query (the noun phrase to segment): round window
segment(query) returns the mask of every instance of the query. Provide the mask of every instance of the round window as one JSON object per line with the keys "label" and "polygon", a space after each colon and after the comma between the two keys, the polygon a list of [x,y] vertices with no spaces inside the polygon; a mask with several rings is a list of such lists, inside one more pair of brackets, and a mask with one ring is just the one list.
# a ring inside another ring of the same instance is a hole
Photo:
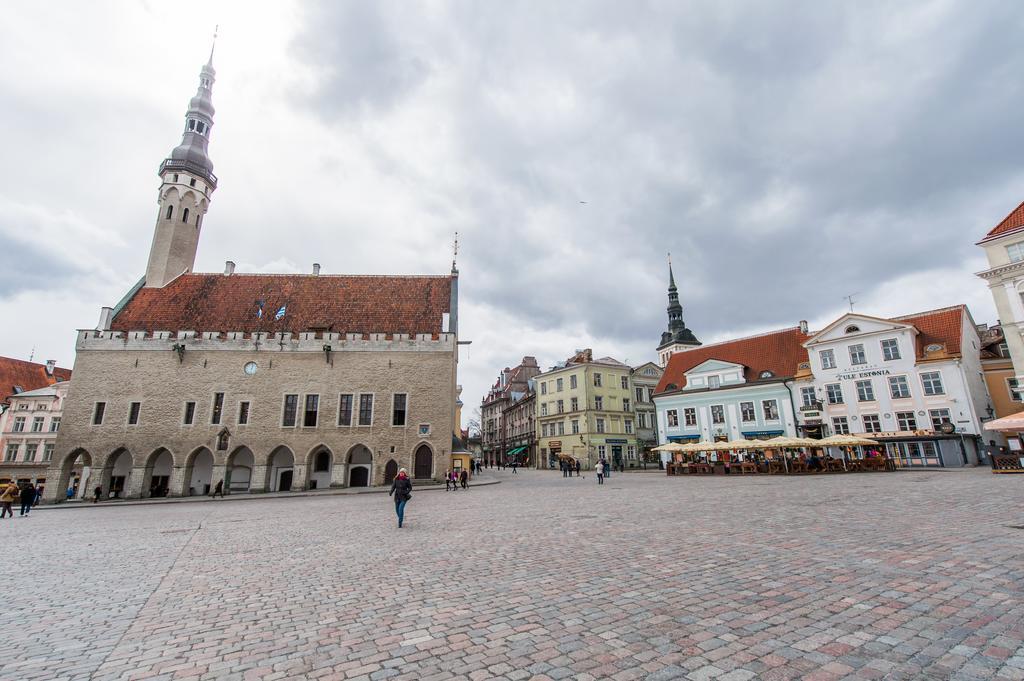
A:
{"label": "round window", "polygon": [[256,362],[249,362],[244,365],[243,371],[248,375],[252,375],[256,373],[258,368]]}

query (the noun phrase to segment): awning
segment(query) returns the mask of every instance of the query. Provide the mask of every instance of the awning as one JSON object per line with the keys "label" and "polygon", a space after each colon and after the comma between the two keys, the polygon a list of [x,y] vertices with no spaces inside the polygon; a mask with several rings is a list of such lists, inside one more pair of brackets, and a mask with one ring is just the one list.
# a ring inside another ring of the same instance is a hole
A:
{"label": "awning", "polygon": [[522,446],[524,447],[519,447],[511,450],[507,452],[507,455],[514,455],[519,453],[527,449],[528,447],[526,446]]}
{"label": "awning", "polygon": [[768,437],[772,437],[785,434],[783,430],[761,430],[759,431],[743,431],[742,434],[745,438]]}
{"label": "awning", "polygon": [[1024,412],[1011,415],[984,423],[984,429],[989,430],[1007,432],[1013,432],[1024,431]]}
{"label": "awning", "polygon": [[671,442],[678,442],[695,441],[699,440],[700,436],[699,434],[694,434],[690,435],[676,435],[668,436],[668,440]]}

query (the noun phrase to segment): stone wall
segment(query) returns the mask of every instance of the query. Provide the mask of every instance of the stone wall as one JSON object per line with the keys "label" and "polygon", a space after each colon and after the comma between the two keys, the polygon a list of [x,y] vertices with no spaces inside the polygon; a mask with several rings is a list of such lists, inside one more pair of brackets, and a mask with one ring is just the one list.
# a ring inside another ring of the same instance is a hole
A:
{"label": "stone wall", "polygon": [[[371,485],[383,484],[385,466],[390,459],[414,473],[414,452],[425,443],[433,454],[432,477],[444,471],[450,454],[455,394],[456,345],[454,337],[392,341],[382,338],[364,343],[338,344],[332,352],[300,350],[298,342],[270,342],[257,349],[253,343],[191,338],[180,358],[169,339],[146,339],[80,332],[74,379],[67,401],[52,468],[48,475],[47,498],[64,488],[71,463],[81,452],[106,486],[114,460],[126,451],[130,457],[131,474],[125,492],[128,497],[145,496],[155,457],[165,448],[173,458],[170,495],[183,494],[188,488],[188,471],[194,458],[204,447],[214,454],[213,480],[221,479],[232,453],[246,446],[254,456],[252,491],[263,491],[271,452],[283,445],[294,455],[292,490],[306,488],[312,452],[325,445],[332,455],[331,486],[346,484],[344,470],[350,450],[363,444],[373,455]],[[356,423],[360,392],[375,395],[372,426],[338,426],[339,393],[354,394],[353,419]],[[320,395],[318,426],[301,426],[304,395]],[[285,393],[299,395],[298,426],[281,427]],[[392,398],[394,393],[408,393],[406,426],[392,427]],[[220,424],[210,423],[215,393],[225,393]],[[91,425],[96,402],[106,402],[103,425]],[[195,401],[195,425],[184,425],[185,402]],[[238,425],[239,403],[249,401],[249,425]],[[138,425],[128,425],[130,403],[141,402]],[[243,370],[250,361],[258,366],[251,376]],[[429,435],[420,435],[419,424],[429,424]],[[218,440],[225,428],[228,432],[226,447]]]}

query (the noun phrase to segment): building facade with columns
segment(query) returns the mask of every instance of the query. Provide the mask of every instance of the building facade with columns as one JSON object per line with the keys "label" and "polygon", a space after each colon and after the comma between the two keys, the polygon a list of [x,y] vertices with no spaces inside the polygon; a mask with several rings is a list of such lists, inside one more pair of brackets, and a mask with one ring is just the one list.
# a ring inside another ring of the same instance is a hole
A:
{"label": "building facade with columns", "polygon": [[438,276],[355,276],[322,274],[317,264],[309,275],[241,274],[229,261],[223,273],[193,273],[199,237],[217,182],[207,150],[213,122],[212,88],[215,74],[210,56],[187,112],[182,142],[161,165],[157,218],[146,274],[114,307],[104,308],[96,328],[77,331],[75,378],[64,405],[64,416],[48,476],[47,500],[57,500],[78,465],[93,471],[88,486],[105,498],[206,494],[221,480],[229,493],[276,491],[387,484],[403,466],[418,479],[437,479],[450,459],[456,420],[458,273],[453,262],[451,273]]}
{"label": "building facade with columns", "polygon": [[995,303],[1010,360],[1012,364],[1016,383],[1024,387],[1024,203],[1022,203],[988,232],[978,245],[984,249],[990,267],[978,274],[988,285]]}

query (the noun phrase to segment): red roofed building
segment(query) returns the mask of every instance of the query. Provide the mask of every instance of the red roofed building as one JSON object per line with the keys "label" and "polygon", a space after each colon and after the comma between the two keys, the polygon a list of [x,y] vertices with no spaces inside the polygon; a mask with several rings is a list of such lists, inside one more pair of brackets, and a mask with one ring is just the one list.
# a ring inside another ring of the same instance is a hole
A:
{"label": "red roofed building", "polygon": [[977,274],[988,283],[999,317],[998,323],[1003,331],[1017,380],[1024,386],[1024,286],[1024,203],[1022,203],[991,229],[978,244],[984,249],[989,263],[989,268]]}
{"label": "red roofed building", "polygon": [[227,494],[389,484],[401,467],[418,480],[437,479],[452,463],[457,404],[458,273],[453,262],[451,273],[435,276],[365,276],[321,274],[317,264],[310,275],[237,273],[229,260],[223,273],[193,273],[200,232],[218,181],[207,151],[213,121],[212,88],[215,72],[209,62],[201,70],[199,88],[188,108],[182,142],[161,165],[156,224],[145,276],[115,306],[103,308],[97,328],[78,331],[75,377],[66,404],[47,490],[49,501],[67,487],[76,464],[89,473],[81,488],[99,491],[100,497],[152,497],[209,494],[220,485]]}
{"label": "red roofed building", "polygon": [[71,380],[71,370],[57,367],[55,361],[49,361],[44,364],[37,363],[5,357],[0,357],[0,414],[8,403],[11,396],[21,393],[53,385],[56,383]]}
{"label": "red roofed building", "polygon": [[660,441],[769,438],[776,435],[819,437],[836,433],[862,434],[879,442],[902,467],[971,465],[978,463],[982,416],[991,404],[981,370],[979,334],[966,306],[961,305],[887,319],[849,312],[818,332],[810,333],[805,325],[693,349],[672,356],[656,395]]}

